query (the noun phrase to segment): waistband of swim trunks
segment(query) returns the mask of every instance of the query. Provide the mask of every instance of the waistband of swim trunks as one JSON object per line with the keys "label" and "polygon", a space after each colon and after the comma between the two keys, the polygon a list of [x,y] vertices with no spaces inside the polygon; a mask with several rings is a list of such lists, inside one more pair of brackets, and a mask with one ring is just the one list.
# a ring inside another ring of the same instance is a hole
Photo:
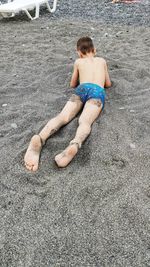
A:
{"label": "waistband of swim trunks", "polygon": [[78,86],[81,86],[90,87],[91,89],[97,87],[95,88],[100,89],[104,91],[105,93],[105,89],[99,85],[94,83],[82,83]]}

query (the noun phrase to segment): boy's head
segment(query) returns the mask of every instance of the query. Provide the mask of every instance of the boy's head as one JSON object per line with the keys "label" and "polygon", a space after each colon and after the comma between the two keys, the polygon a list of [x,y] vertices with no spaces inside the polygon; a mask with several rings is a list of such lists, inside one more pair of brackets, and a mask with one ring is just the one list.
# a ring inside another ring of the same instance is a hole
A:
{"label": "boy's head", "polygon": [[77,42],[77,51],[79,54],[79,56],[83,56],[82,55],[84,56],[88,54],[88,53],[92,53],[95,54],[95,50],[93,42],[91,38],[89,37],[84,37],[80,38]]}

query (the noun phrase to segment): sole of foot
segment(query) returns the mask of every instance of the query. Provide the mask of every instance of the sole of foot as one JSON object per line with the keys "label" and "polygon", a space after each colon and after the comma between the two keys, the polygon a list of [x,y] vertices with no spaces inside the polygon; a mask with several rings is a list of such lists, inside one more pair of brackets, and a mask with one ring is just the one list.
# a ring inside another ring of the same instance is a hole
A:
{"label": "sole of foot", "polygon": [[31,140],[29,146],[27,150],[24,158],[25,166],[28,170],[32,171],[36,171],[38,170],[40,154],[42,146],[41,141],[41,139],[39,135],[34,135]]}
{"label": "sole of foot", "polygon": [[57,155],[56,154],[55,161],[58,166],[59,167],[63,168],[67,166],[72,160],[74,158],[78,151],[77,145],[75,144],[71,144],[73,145],[70,145],[61,153]]}

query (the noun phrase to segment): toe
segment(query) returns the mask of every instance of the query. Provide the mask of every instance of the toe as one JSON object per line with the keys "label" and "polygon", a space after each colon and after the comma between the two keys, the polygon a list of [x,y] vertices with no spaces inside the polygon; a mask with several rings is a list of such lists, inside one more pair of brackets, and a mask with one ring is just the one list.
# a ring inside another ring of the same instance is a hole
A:
{"label": "toe", "polygon": [[61,163],[62,162],[56,161],[57,166],[59,167],[63,167]]}
{"label": "toe", "polygon": [[65,155],[66,157],[65,151],[61,152],[61,153],[56,155],[55,158],[56,161],[60,161],[63,157],[64,158]]}
{"label": "toe", "polygon": [[57,154],[55,157],[55,161],[58,161],[59,157]]}
{"label": "toe", "polygon": [[55,156],[55,161],[58,162],[61,160],[62,156],[63,155],[59,154]]}
{"label": "toe", "polygon": [[31,171],[32,169],[32,165],[25,164],[26,168]]}
{"label": "toe", "polygon": [[56,159],[55,157],[55,161],[58,167],[63,167],[61,168],[66,167],[67,164],[66,163],[64,157],[63,160],[59,159]]}
{"label": "toe", "polygon": [[56,156],[55,157],[55,161],[58,166],[59,166],[60,159],[58,155]]}
{"label": "toe", "polygon": [[38,169],[38,165],[34,165],[32,169],[33,171],[37,171]]}

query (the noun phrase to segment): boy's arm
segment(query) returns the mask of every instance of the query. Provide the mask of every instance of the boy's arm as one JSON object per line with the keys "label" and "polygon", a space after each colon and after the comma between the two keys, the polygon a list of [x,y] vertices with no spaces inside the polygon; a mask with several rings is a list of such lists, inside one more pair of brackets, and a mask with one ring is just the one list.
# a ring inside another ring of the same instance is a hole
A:
{"label": "boy's arm", "polygon": [[104,85],[107,89],[107,87],[111,87],[112,84],[110,78],[108,71],[108,69],[106,61],[105,62],[105,85]]}
{"label": "boy's arm", "polygon": [[74,66],[74,68],[71,80],[70,85],[70,87],[75,88],[78,84],[79,73],[78,68],[77,61],[75,61]]}

